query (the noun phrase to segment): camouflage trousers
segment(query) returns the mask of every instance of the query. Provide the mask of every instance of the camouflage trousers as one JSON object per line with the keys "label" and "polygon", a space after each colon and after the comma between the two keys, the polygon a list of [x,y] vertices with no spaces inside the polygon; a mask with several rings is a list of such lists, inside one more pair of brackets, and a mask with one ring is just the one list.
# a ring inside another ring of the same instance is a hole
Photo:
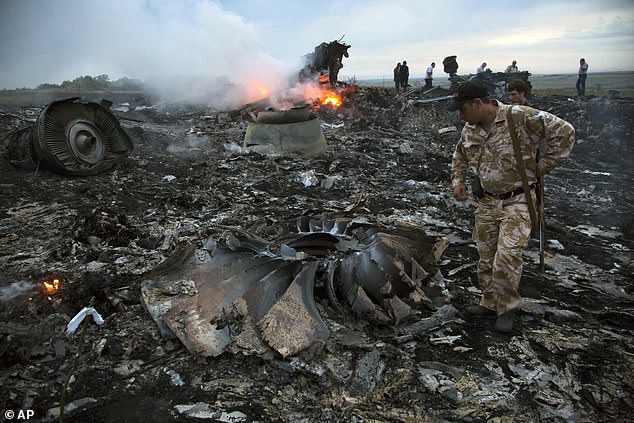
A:
{"label": "camouflage trousers", "polygon": [[477,245],[478,252],[480,257],[477,270],[479,284],[483,294],[480,304],[485,307],[497,311],[498,315],[519,307],[521,302],[521,298],[518,291],[522,272],[523,261],[522,252],[530,237],[531,225],[525,193],[503,200],[499,200],[488,196],[479,200],[475,216],[475,223],[472,236]]}

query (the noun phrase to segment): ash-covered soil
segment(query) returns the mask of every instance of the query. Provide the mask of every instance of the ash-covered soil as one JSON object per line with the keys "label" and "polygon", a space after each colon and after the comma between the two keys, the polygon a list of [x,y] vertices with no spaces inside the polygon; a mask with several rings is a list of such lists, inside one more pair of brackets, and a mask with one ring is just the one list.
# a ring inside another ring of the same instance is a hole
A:
{"label": "ash-covered soil", "polygon": [[[342,107],[318,109],[329,148],[315,158],[274,157],[248,153],[241,147],[247,124],[206,108],[151,104],[136,94],[130,101],[133,112],[118,114],[136,149],[127,160],[111,172],[77,179],[40,170],[32,173],[15,169],[3,158],[0,162],[0,316],[0,409],[35,411],[35,421],[55,421],[65,382],[69,382],[64,403],[78,407],[65,413],[66,422],[264,421],[268,422],[573,421],[627,421],[634,406],[634,297],[632,251],[634,247],[632,141],[634,101],[627,99],[547,97],[531,99],[533,105],[570,121],[577,129],[577,143],[569,160],[546,179],[546,273],[538,273],[538,243],[533,240],[527,250],[521,291],[527,302],[510,336],[492,331],[493,320],[470,321],[462,314],[423,330],[415,330],[434,313],[428,309],[398,327],[373,325],[349,312],[337,311],[316,291],[319,308],[332,336],[317,357],[266,358],[226,354],[205,360],[193,356],[176,340],[165,340],[140,301],[142,281],[184,245],[220,235],[225,229],[241,229],[272,242],[289,234],[299,216],[342,212],[348,208],[371,221],[412,223],[451,241],[439,264],[447,287],[446,302],[461,311],[479,297],[475,272],[476,250],[469,241],[474,206],[453,201],[449,178],[451,157],[461,126],[456,115],[444,110],[444,104],[424,104],[370,87],[349,91]],[[0,108],[0,137],[33,122],[44,105]],[[105,320],[104,325],[91,324],[71,335],[65,333],[67,323],[81,309],[92,304]],[[42,283],[58,277],[60,289],[47,295]],[[318,184],[305,184],[307,174],[316,177]]]}

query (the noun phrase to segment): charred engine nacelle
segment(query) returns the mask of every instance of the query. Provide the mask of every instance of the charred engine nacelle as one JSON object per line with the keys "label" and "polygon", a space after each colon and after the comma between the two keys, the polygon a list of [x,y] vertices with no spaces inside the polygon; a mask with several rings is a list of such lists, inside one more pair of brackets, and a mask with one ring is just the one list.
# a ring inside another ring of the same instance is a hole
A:
{"label": "charred engine nacelle", "polygon": [[41,166],[57,173],[74,176],[93,175],[110,169],[129,155],[134,148],[128,135],[120,126],[118,119],[107,109],[98,103],[90,102],[81,102],[79,96],[53,102],[44,108],[37,119],[34,126],[21,129],[10,136],[7,152],[10,162],[19,169],[30,170]]}
{"label": "charred engine nacelle", "polygon": [[[329,43],[323,42],[314,48],[314,52],[304,56],[305,66],[299,73],[300,80],[317,79],[322,83],[326,83],[329,80],[332,85],[337,82],[337,75],[342,66],[343,58],[349,56],[348,49],[352,46],[339,42],[342,40],[335,40]],[[328,74],[328,78],[320,78],[323,74]]]}

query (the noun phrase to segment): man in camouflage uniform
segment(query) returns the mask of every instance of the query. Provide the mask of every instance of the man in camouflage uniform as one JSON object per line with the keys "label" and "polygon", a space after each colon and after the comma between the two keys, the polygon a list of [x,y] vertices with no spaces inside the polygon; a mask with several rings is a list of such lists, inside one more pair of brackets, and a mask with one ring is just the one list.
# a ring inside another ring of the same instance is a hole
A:
{"label": "man in camouflage uniform", "polygon": [[[497,315],[495,330],[501,332],[511,332],[516,310],[520,307],[521,299],[518,291],[523,266],[522,251],[530,238],[531,224],[526,195],[535,197],[533,187],[538,176],[547,174],[567,159],[573,146],[575,132],[572,125],[552,114],[525,106],[507,105],[489,99],[486,87],[478,82],[468,81],[458,89],[448,110],[460,110],[460,117],[466,122],[452,159],[452,184],[455,200],[463,201],[469,198],[464,183],[469,169],[480,178],[484,192],[478,200],[473,235],[480,257],[477,269],[479,283],[482,293],[480,304],[467,307],[466,312],[476,316]],[[516,126],[531,192],[525,194],[507,121],[507,110],[512,107],[512,119]],[[544,139],[547,147],[537,164],[535,159],[540,139]]]}

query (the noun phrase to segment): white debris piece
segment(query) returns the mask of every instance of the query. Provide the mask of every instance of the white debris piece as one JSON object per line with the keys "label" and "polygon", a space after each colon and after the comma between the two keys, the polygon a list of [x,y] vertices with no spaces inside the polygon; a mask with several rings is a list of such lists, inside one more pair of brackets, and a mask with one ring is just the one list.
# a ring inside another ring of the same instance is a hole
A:
{"label": "white debris piece", "polygon": [[[97,399],[89,397],[85,397],[71,402],[64,406],[64,415],[67,417],[73,414],[77,411],[85,410],[87,408],[91,405],[97,403],[98,401]],[[48,410],[47,415],[48,418],[58,420],[61,414],[61,410],[59,406],[52,408]]]}
{"label": "white debris piece", "polygon": [[167,175],[162,178],[162,179],[168,182],[170,182],[176,179],[176,176],[172,175]]}
{"label": "white debris piece", "polygon": [[455,132],[457,131],[457,127],[453,126],[448,127],[442,128],[438,130],[438,134],[441,135],[445,133],[451,132]]}
{"label": "white debris piece", "polygon": [[170,376],[170,381],[173,386],[182,386],[185,384],[184,383],[180,375],[175,371],[171,369],[165,368],[163,369],[166,374]]}
{"label": "white debris piece", "polygon": [[80,323],[90,314],[93,318],[93,319],[97,325],[103,325],[104,321],[100,314],[92,307],[84,307],[67,325],[67,332],[72,333],[76,330]]}
{"label": "white debris piece", "polygon": [[129,112],[130,108],[130,107],[129,103],[123,103],[109,109],[112,111],[119,112]]}
{"label": "white debris piece", "polygon": [[409,142],[405,141],[399,146],[400,152],[400,153],[405,154],[409,154],[413,153],[413,150]]}
{"label": "white debris piece", "polygon": [[249,150],[241,146],[234,142],[230,142],[232,143],[225,143],[223,146],[226,151],[230,153],[238,155],[241,154],[248,154]]}
{"label": "white debris piece", "polygon": [[105,263],[97,261],[90,261],[92,262],[87,263],[84,267],[87,272],[96,272],[100,271],[103,267],[107,266],[107,263]]}
{"label": "white debris piece", "polygon": [[238,411],[230,412],[229,413],[222,411],[214,411],[209,404],[203,402],[199,402],[194,404],[190,404],[176,405],[175,408],[178,413],[189,417],[201,419],[212,419],[215,421],[230,423],[237,423],[246,421],[247,417],[246,415]]}
{"label": "white debris piece", "polygon": [[448,344],[450,345],[457,341],[461,339],[463,337],[460,335],[449,335],[445,336],[442,336],[434,338],[430,338],[429,341],[433,344]]}
{"label": "white debris piece", "polygon": [[310,170],[299,174],[300,178],[300,179],[305,187],[314,186],[318,184],[319,182],[314,170]]}
{"label": "white debris piece", "polygon": [[558,240],[554,239],[550,239],[546,242],[548,242],[549,247],[558,250],[562,250],[566,249],[564,247]]}

